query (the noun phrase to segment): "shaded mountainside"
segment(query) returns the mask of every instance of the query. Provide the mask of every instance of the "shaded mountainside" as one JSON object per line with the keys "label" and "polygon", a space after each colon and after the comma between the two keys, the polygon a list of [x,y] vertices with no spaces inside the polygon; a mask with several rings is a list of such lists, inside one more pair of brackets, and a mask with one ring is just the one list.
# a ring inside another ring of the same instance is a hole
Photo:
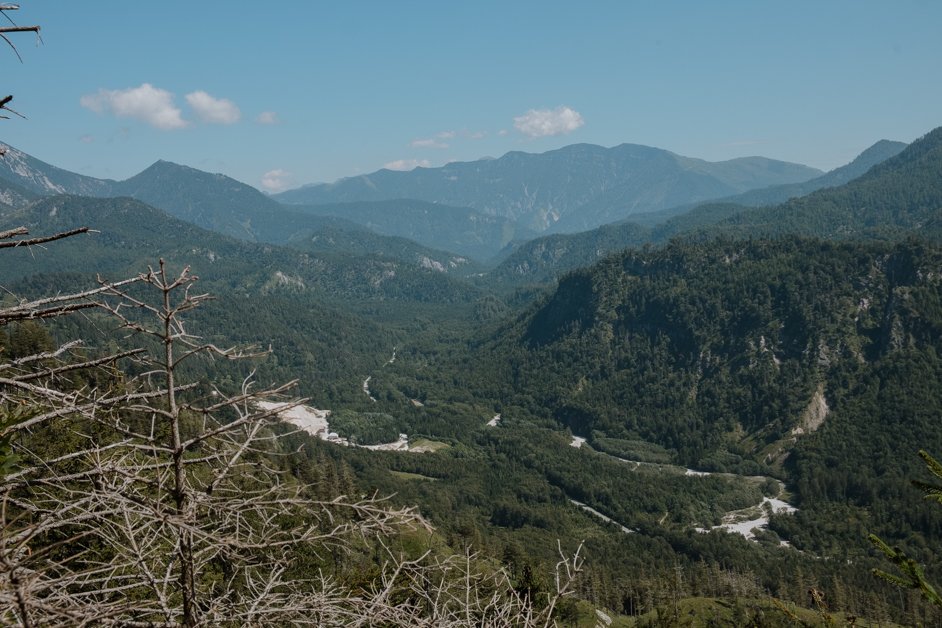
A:
{"label": "shaded mountainside", "polygon": [[785,202],[790,199],[806,195],[818,190],[843,185],[863,175],[873,167],[897,155],[907,147],[906,143],[887,140],[880,140],[857,156],[852,162],[830,171],[819,177],[800,183],[789,184],[754,190],[722,200],[728,202],[751,207],[766,206]]}
{"label": "shaded mountainside", "polygon": [[602,226],[589,231],[573,234],[556,234],[542,237],[522,243],[511,252],[487,275],[488,279],[494,279],[506,284],[546,283],[554,281],[561,275],[574,269],[588,266],[615,252],[630,247],[642,245],[651,238],[651,230],[632,223],[623,223]]}
{"label": "shaded mountainside", "polygon": [[450,252],[486,260],[511,238],[519,235],[510,221],[478,213],[473,210],[413,201],[391,201],[376,203],[358,203],[311,207],[282,205],[254,188],[221,174],[212,174],[169,162],[159,161],[138,175],[114,185],[111,194],[130,196],[204,228],[245,240],[279,244],[307,242],[306,250],[324,228],[335,235],[318,239],[323,243],[345,230],[344,238],[356,251],[375,246],[372,252],[388,255],[402,248],[401,242],[384,242],[382,236],[397,236],[411,239],[424,246],[440,250],[433,256],[440,265]]}
{"label": "shaded mountainside", "polygon": [[137,199],[197,226],[243,240],[283,245],[289,242],[309,241],[323,229],[329,229],[335,240],[340,231],[346,231],[344,238],[356,251],[374,247],[372,252],[393,257],[404,245],[397,241],[383,242],[383,235],[407,237],[435,250],[434,255],[410,256],[405,261],[428,257],[447,270],[448,251],[486,260],[511,239],[530,236],[507,220],[482,214],[466,208],[456,208],[417,202],[393,202],[317,208],[289,208],[247,185],[221,174],[213,174],[165,161],[159,161],[133,177],[119,182],[94,179],[58,169],[11,148],[6,159],[0,162],[0,176],[9,175],[9,182],[0,179],[0,203],[12,207],[20,207],[40,196],[62,193],[107,198],[126,196]]}
{"label": "shaded mountainside", "polygon": [[[710,204],[726,204],[747,207],[759,207],[780,204],[794,198],[800,197],[822,189],[843,185],[863,175],[873,167],[897,155],[907,147],[906,143],[887,140],[880,140],[865,150],[851,162],[812,179],[802,182],[785,184],[750,190],[737,195],[710,201]],[[650,226],[654,226],[674,216],[682,215],[694,208],[699,204],[687,204],[647,215],[636,217],[634,221]]]}
{"label": "shaded mountainside", "polygon": [[716,163],[682,157],[660,149],[627,144],[609,148],[585,144],[578,144],[540,154],[511,152],[498,159],[451,163],[439,168],[420,168],[407,172],[384,170],[327,184],[308,186],[279,194],[275,198],[286,203],[309,204],[386,200],[408,198],[472,208],[484,213],[508,218],[536,231],[543,231],[559,222],[561,229],[575,230],[589,228],[639,212],[661,209],[684,203],[732,194],[756,187],[808,180],[821,172],[804,166],[758,158],[749,158]]}

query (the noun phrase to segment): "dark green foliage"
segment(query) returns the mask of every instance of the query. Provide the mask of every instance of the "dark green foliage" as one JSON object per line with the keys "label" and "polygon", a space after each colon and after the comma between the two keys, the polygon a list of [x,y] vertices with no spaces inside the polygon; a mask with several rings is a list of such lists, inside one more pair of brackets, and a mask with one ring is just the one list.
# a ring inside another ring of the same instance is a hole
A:
{"label": "dark green foliage", "polygon": [[372,445],[396,441],[404,428],[401,421],[389,414],[376,412],[357,412],[350,410],[342,410],[331,415],[330,420],[330,429],[351,442],[362,445]]}
{"label": "dark green foliage", "polygon": [[[538,392],[541,405],[556,409],[555,416],[578,434],[599,430],[609,437],[645,439],[677,452],[684,463],[701,465],[715,452],[732,447],[734,453],[759,453],[765,446],[787,436],[797,425],[819,383],[827,381],[829,361],[871,359],[913,335],[934,341],[933,312],[912,312],[909,300],[892,301],[893,292],[922,295],[931,302],[936,283],[898,274],[917,255],[924,274],[938,266],[937,255],[910,244],[893,250],[795,240],[775,242],[723,242],[701,245],[676,243],[658,251],[628,252],[608,259],[591,270],[572,273],[561,281],[558,289],[510,334],[497,343],[502,347],[518,345],[527,349],[497,352],[494,358],[517,394]],[[894,332],[893,321],[886,318],[888,306],[906,321],[906,330]]]}
{"label": "dark green foliage", "polygon": [[[868,537],[872,544],[896,565],[902,575],[895,575],[879,569],[874,569],[874,574],[890,583],[903,588],[918,590],[924,598],[937,607],[942,607],[942,598],[925,577],[923,569],[915,559],[909,557],[900,548],[893,548],[888,545],[876,535],[872,534]],[[926,499],[942,502],[942,487],[914,479],[913,484],[924,492]],[[940,463],[924,450],[920,450],[919,454],[931,474],[937,479],[942,479],[942,463]]]}

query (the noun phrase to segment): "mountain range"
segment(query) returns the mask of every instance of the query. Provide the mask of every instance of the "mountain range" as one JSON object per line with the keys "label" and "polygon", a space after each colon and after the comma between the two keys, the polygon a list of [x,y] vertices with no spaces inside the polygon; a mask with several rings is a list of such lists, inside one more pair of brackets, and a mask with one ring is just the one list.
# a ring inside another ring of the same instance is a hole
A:
{"label": "mountain range", "polygon": [[820,175],[820,171],[805,166],[755,157],[713,163],[680,156],[665,150],[626,143],[612,148],[586,144],[577,144],[540,154],[511,152],[497,159],[484,159],[472,162],[453,162],[439,168],[419,168],[406,172],[384,170],[327,184],[309,186],[275,195],[279,201],[296,204],[318,204],[410,198],[472,208],[484,213],[507,218],[535,231],[575,231],[587,229],[641,212],[650,212],[700,200],[715,198],[776,184],[801,182]]}
{"label": "mountain range", "polygon": [[[437,206],[417,201],[401,201],[312,208],[284,206],[252,187],[221,174],[213,174],[165,161],[158,161],[137,175],[120,182],[92,178],[62,170],[9,147],[6,159],[0,161],[0,202],[15,207],[44,195],[65,194],[98,197],[131,197],[163,210],[176,217],[201,227],[240,239],[281,245],[310,241],[321,229],[330,228],[335,237],[341,229],[361,234],[368,230],[376,236],[408,237],[424,247],[421,257],[429,257],[447,271],[455,266],[446,260],[453,255],[488,259],[514,237],[527,237],[508,221],[463,208]],[[401,244],[393,241],[387,249],[382,244],[382,238],[373,237],[374,252],[380,253],[401,250]]]}
{"label": "mountain range", "polygon": [[[383,171],[330,184],[310,186],[271,197],[234,179],[161,160],[125,181],[100,180],[59,169],[12,148],[0,165],[0,176],[9,183],[1,186],[0,202],[14,206],[38,195],[63,193],[102,197],[128,196],[146,202],[190,223],[244,240],[310,248],[313,242],[328,243],[316,234],[330,228],[335,243],[341,230],[349,243],[365,228],[377,235],[411,239],[436,254],[420,253],[412,259],[429,258],[431,266],[448,270],[458,267],[450,255],[481,260],[511,254],[507,246],[533,239],[541,231],[577,231],[637,215],[645,222],[659,210],[666,215],[681,213],[697,200],[727,196],[727,202],[762,203],[845,182],[901,149],[901,143],[882,141],[871,147],[850,164],[823,175],[811,168],[760,158],[745,158],[715,163],[683,157],[664,150],[629,144],[608,148],[582,144],[540,154],[513,152],[502,157],[405,172]],[[597,254],[636,242],[637,228],[628,226],[629,238],[612,237],[612,228],[605,229]],[[386,248],[374,237],[377,252],[403,250],[394,240]],[[531,245],[547,250],[545,243]]]}
{"label": "mountain range", "polygon": [[[217,344],[271,341],[274,355],[250,366],[264,382],[297,379],[311,403],[366,426],[375,420],[438,449],[424,454],[345,449],[298,435],[297,456],[318,452],[343,463],[362,489],[396,494],[396,503],[417,504],[450,544],[474,543],[525,587],[539,588],[535,573],[552,573],[556,546],[586,540],[589,585],[578,594],[607,609],[654,609],[672,585],[705,592],[723,577],[733,583],[715,595],[735,601],[746,582],[752,593],[805,603],[809,586],[825,587],[832,608],[914,624],[936,624],[873,584],[870,569],[879,565],[865,537],[871,531],[942,568],[942,515],[907,486],[920,470],[916,448],[942,451],[942,248],[942,127],[907,146],[881,142],[842,170],[762,190],[763,197],[787,200],[751,208],[730,197],[644,224],[620,221],[577,234],[553,233],[505,248],[501,263],[489,272],[456,252],[442,251],[383,230],[492,248],[532,231],[513,218],[431,200],[388,199],[287,206],[231,179],[162,161],[124,182],[87,180],[19,154],[0,175],[0,228],[23,225],[38,235],[87,224],[98,231],[41,249],[9,248],[0,267],[0,285],[17,296],[49,294],[94,282],[93,272],[111,278],[134,274],[161,257],[174,267],[190,264],[217,299],[191,313],[189,330]],[[663,186],[671,159],[688,191],[741,187],[772,166],[767,160],[714,166],[635,146],[652,161],[645,179]],[[92,314],[60,320],[51,329],[122,344],[126,331]],[[193,362],[187,367],[212,386],[237,388],[246,374],[224,362]],[[745,511],[765,513],[767,524],[749,540],[714,528]],[[799,508],[791,514],[764,512],[773,497]],[[95,191],[96,197],[60,193],[71,185]],[[600,154],[595,148],[577,147],[561,155]],[[583,209],[608,196],[584,193]]]}
{"label": "mountain range", "polygon": [[[522,243],[507,252],[490,276],[499,281],[513,283],[550,281],[568,271],[588,265],[614,252],[648,243],[663,243],[674,237],[696,234],[704,238],[723,234],[750,237],[789,233],[840,239],[855,237],[884,238],[893,230],[919,230],[922,236],[938,239],[941,235],[937,210],[942,204],[942,168],[938,161],[942,156],[942,133],[937,129],[908,146],[896,142],[880,141],[849,164],[803,184],[772,187],[724,200],[663,212],[675,216],[654,225],[620,222],[581,233],[545,236]],[[778,204],[752,208],[732,201],[757,201],[761,199],[790,198]],[[911,191],[918,191],[922,202],[915,204],[907,200]],[[800,190],[809,190],[804,196],[791,197]]]}

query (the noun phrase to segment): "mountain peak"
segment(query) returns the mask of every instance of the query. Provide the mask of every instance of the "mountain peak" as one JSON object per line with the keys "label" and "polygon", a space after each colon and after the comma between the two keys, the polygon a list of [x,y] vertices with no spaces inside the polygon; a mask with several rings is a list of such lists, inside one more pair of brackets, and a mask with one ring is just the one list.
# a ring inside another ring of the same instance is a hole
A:
{"label": "mountain peak", "polygon": [[686,203],[712,199],[759,187],[807,180],[821,173],[805,166],[761,158],[744,158],[724,163],[713,163],[679,156],[663,149],[626,143],[611,148],[579,142],[542,153],[511,151],[497,159],[450,163],[442,167],[417,169],[407,172],[380,171],[337,181],[331,184],[294,189],[272,196],[277,200],[291,204],[324,204],[412,199],[452,206],[469,207],[479,212],[508,219],[537,232],[552,230],[573,232],[620,220],[637,213],[655,211]]}
{"label": "mountain peak", "polygon": [[39,195],[59,194],[66,193],[93,196],[106,195],[112,181],[94,178],[67,171],[37,159],[9,145],[0,143],[0,149],[7,151],[0,161],[0,176],[9,181]]}

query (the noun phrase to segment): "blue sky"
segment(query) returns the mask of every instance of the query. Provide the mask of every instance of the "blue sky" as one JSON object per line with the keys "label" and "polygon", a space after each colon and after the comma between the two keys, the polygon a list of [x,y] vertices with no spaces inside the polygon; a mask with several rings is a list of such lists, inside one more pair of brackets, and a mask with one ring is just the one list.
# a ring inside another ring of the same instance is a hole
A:
{"label": "blue sky", "polygon": [[3,91],[29,120],[2,120],[0,139],[54,165],[93,176],[123,179],[161,158],[226,175],[271,191],[368,172],[384,167],[434,166],[519,150],[541,152],[580,141],[610,146],[626,142],[643,144],[713,161],[756,154],[828,169],[843,164],[880,138],[911,141],[942,123],[942,3],[934,1],[730,2],[390,2],[96,1],[91,3],[21,0],[16,22],[43,26],[41,46],[28,34],[15,38],[24,62],[8,51],[3,59]]}

